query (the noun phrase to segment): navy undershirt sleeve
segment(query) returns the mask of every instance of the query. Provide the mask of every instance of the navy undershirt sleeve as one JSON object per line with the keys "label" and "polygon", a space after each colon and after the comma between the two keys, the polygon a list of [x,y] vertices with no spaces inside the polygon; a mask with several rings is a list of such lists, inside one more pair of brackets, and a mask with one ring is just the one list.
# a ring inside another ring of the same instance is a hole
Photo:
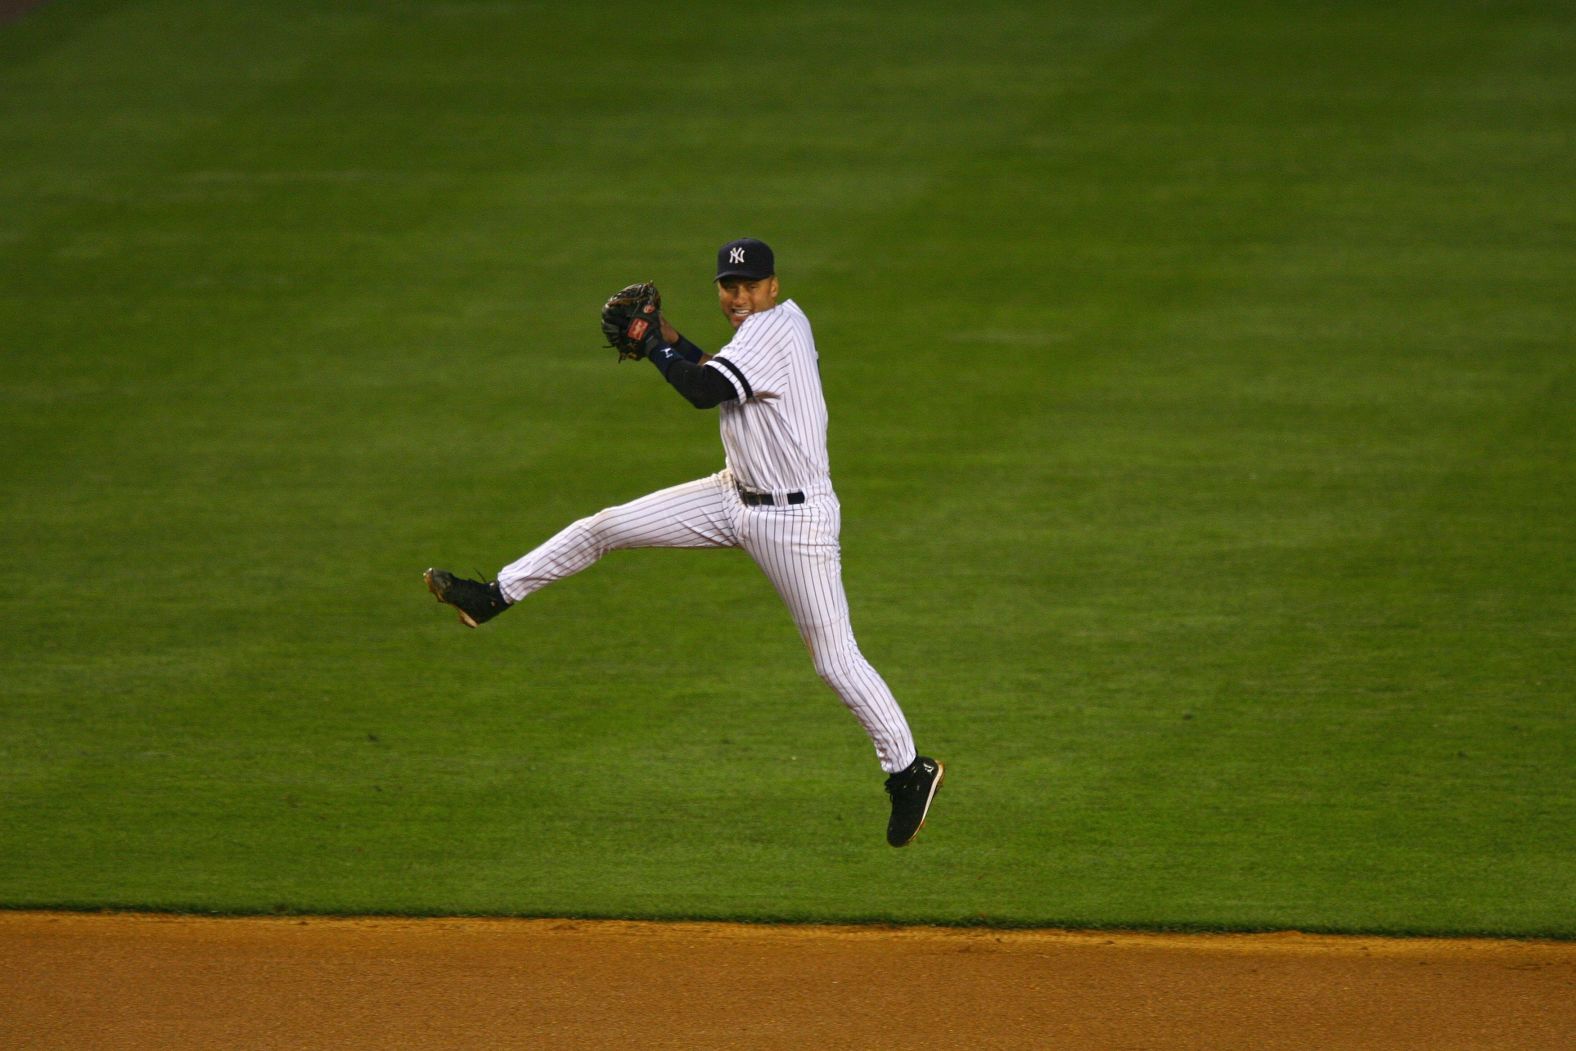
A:
{"label": "navy undershirt sleeve", "polygon": [[726,401],[735,400],[738,396],[733,384],[717,370],[693,363],[684,357],[674,348],[662,348],[648,357],[667,381],[696,408],[704,409],[714,407]]}
{"label": "navy undershirt sleeve", "polygon": [[679,334],[678,340],[671,348],[686,360],[693,364],[700,364],[705,352],[686,338],[683,334]]}

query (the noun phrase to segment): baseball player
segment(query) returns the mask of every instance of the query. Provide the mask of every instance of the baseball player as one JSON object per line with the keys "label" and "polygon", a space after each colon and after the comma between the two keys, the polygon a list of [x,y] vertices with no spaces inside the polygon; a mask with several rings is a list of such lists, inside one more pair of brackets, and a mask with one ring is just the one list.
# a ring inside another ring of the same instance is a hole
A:
{"label": "baseball player", "polygon": [[586,569],[610,551],[634,548],[740,547],[750,554],[785,602],[820,675],[858,719],[874,744],[892,806],[886,837],[893,847],[906,846],[921,828],[944,775],[943,763],[917,754],[909,726],[890,689],[856,646],[841,575],[840,506],[829,475],[826,410],[810,321],[794,300],[782,300],[772,250],[760,240],[745,238],[726,243],[718,252],[715,283],[723,313],[735,331],[732,340],[711,356],[677,332],[660,311],[660,295],[652,284],[632,285],[611,297],[603,309],[602,328],[621,358],[649,359],[667,382],[697,408],[718,408],[726,467],[716,474],[669,488],[577,521],[505,568],[490,582],[468,580],[436,567],[425,572],[427,587],[438,600],[456,608],[463,623],[474,629],[537,590]]}

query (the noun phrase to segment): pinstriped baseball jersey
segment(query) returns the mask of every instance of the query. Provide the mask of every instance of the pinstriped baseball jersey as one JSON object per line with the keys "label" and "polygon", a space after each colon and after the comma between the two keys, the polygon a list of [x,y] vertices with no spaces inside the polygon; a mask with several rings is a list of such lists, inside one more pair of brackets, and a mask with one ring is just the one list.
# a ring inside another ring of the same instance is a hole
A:
{"label": "pinstriped baseball jersey", "polygon": [[[764,492],[811,491],[829,482],[827,439],[828,414],[821,387],[817,353],[809,320],[793,300],[787,300],[770,310],[747,317],[731,341],[707,364],[729,378],[740,400],[719,405],[721,435],[728,467],[742,486]],[[775,397],[750,397],[764,392]]]}

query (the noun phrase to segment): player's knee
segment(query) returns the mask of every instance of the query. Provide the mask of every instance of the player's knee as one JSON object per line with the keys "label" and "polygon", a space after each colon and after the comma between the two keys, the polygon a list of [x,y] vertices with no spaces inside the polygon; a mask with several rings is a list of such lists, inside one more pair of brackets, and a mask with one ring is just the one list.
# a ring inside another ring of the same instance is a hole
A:
{"label": "player's knee", "polygon": [[594,552],[598,557],[614,547],[611,523],[606,511],[604,511],[575,521],[569,528],[578,536],[579,545]]}
{"label": "player's knee", "polygon": [[586,535],[594,545],[599,554],[604,554],[608,551],[643,546],[648,541],[643,531],[641,522],[621,507],[606,508],[582,520]]}
{"label": "player's knee", "polygon": [[807,640],[815,670],[820,678],[835,689],[846,683],[853,675],[861,659],[857,646],[849,639],[823,637]]}

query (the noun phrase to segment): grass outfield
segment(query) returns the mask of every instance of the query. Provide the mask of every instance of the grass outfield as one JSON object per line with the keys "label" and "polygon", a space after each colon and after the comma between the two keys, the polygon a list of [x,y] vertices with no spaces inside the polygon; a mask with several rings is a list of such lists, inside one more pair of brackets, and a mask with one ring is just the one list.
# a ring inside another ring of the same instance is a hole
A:
{"label": "grass outfield", "polygon": [[[1016,4],[693,6],[670,23],[649,9],[497,3],[58,2],[0,27],[0,538],[12,569],[0,599],[0,905],[624,916],[1576,935],[1576,538],[1576,199],[1576,17],[1561,3],[1068,3],[1045,15]],[[644,365],[615,367],[595,327],[601,299],[628,280],[656,278],[677,323],[708,348],[725,336],[706,277],[716,244],[747,232],[775,245],[785,287],[817,325],[844,519],[845,574],[861,643],[951,774],[929,827],[910,850],[886,848],[881,776],[859,727],[820,684],[771,588],[739,552],[623,552],[477,632],[464,632],[421,588],[427,564],[492,571],[577,516],[720,466],[714,418],[686,408]]]}

